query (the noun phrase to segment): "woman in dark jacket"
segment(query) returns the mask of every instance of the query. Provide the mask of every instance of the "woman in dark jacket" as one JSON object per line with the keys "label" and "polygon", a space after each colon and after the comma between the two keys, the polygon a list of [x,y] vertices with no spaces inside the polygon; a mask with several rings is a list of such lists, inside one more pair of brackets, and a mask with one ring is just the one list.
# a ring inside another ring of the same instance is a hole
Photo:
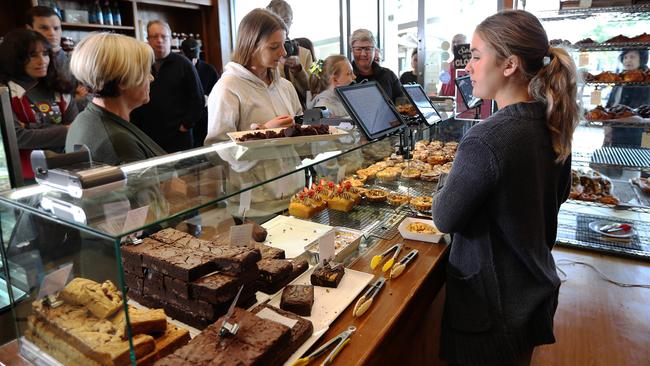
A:
{"label": "woman in dark jacket", "polygon": [[529,364],[534,346],[554,342],[553,319],[556,308],[560,283],[551,251],[556,239],[558,210],[570,191],[570,160],[572,135],[578,121],[578,107],[576,103],[576,69],[571,57],[562,49],[549,46],[547,35],[537,18],[524,11],[503,11],[487,18],[476,29],[471,44],[472,58],[467,67],[477,97],[496,100],[500,108],[497,113],[471,129],[461,141],[453,168],[434,197],[433,208],[434,222],[441,231],[453,233],[447,276],[446,299],[441,336],[441,356],[451,364],[474,365],[514,365]]}
{"label": "woman in dark jacket", "polygon": [[78,109],[71,95],[73,88],[69,81],[61,76],[52,57],[51,44],[40,33],[26,29],[17,29],[8,33],[0,45],[0,83],[6,84],[10,91],[15,131],[21,159],[23,177],[31,180],[34,176],[31,168],[30,157],[32,149],[62,150],[65,142],[68,126],[78,114]]}
{"label": "woman in dark jacket", "polygon": [[87,145],[94,161],[115,165],[142,160],[165,154],[164,150],[130,121],[130,111],[149,102],[149,86],[154,77],[149,73],[154,60],[153,51],[148,45],[133,38],[117,34],[105,33],[98,33],[83,39],[77,46],[71,58],[70,67],[74,76],[96,94],[92,101],[84,111],[78,115],[71,127],[66,140],[66,152],[73,152],[76,145]]}

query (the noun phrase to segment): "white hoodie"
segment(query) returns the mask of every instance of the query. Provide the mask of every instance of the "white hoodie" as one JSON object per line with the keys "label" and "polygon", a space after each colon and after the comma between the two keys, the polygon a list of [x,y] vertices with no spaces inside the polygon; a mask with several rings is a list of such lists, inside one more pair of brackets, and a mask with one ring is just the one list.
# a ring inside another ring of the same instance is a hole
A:
{"label": "white hoodie", "polygon": [[249,130],[252,123],[261,124],[281,115],[289,115],[294,116],[303,112],[294,86],[287,80],[280,77],[274,69],[274,81],[269,85],[243,66],[234,62],[229,62],[225,67],[225,72],[213,88],[208,98],[208,123],[207,134],[204,145],[228,140],[227,132]]}
{"label": "white hoodie", "polygon": [[[212,90],[208,98],[208,130],[205,145],[229,140],[227,132],[250,130],[252,122],[261,124],[281,115],[291,115],[302,114],[302,109],[296,91],[290,82],[279,77],[274,70],[274,81],[269,85],[240,64],[230,62],[226,65],[224,73]],[[252,155],[264,160],[250,160],[238,158],[247,148],[235,146],[218,151],[219,156],[228,163],[227,192],[235,192],[245,187],[276,177],[281,173],[294,170],[302,162],[292,145],[261,148]],[[253,189],[252,194],[252,204],[246,216],[258,216],[275,212],[287,206],[289,197],[304,187],[305,183],[303,171],[295,173]],[[235,211],[240,197],[234,196],[230,201],[229,209]]]}

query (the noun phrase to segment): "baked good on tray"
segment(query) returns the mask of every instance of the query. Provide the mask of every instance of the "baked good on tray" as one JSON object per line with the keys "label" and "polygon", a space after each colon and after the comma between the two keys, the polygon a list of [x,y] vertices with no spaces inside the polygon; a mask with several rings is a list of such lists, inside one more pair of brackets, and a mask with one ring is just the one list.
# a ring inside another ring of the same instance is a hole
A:
{"label": "baked good on tray", "polygon": [[623,82],[644,82],[645,80],[645,74],[643,70],[637,70],[627,70],[621,73],[621,77]]}
{"label": "baked good on tray", "polygon": [[618,35],[607,40],[602,43],[622,43],[631,42],[632,40],[631,38],[618,34],[620,35]]}
{"label": "baked good on tray", "polygon": [[407,168],[402,171],[401,176],[402,178],[409,179],[419,179],[421,174],[421,170],[414,168]]}
{"label": "baked good on tray", "polygon": [[316,265],[310,279],[312,285],[324,287],[336,288],[345,274],[345,270],[342,264],[338,263],[334,263],[330,261]]}
{"label": "baked good on tray", "polygon": [[314,289],[312,285],[287,285],[282,292],[281,299],[280,308],[284,310],[292,312],[298,315],[307,316],[311,316],[311,311],[314,301]]}
{"label": "baked good on tray", "polygon": [[410,205],[417,210],[422,211],[431,211],[432,207],[432,197],[428,196],[423,196],[419,197],[411,198]]}
{"label": "baked good on tray", "polygon": [[621,82],[621,77],[616,73],[608,71],[604,71],[599,74],[594,76],[594,82],[607,83],[614,83]]}
{"label": "baked good on tray", "polygon": [[409,201],[410,199],[409,195],[405,195],[394,193],[392,193],[387,196],[387,200],[390,205],[394,206],[398,206]]}
{"label": "baked good on tray", "polygon": [[631,38],[630,41],[633,42],[644,42],[642,43],[650,42],[650,34],[648,34],[644,32],[644,33],[641,34]]}
{"label": "baked good on tray", "polygon": [[365,193],[367,200],[371,202],[382,202],[386,201],[388,194],[386,191],[379,189],[371,189]]}
{"label": "baked good on tray", "polygon": [[358,195],[355,197],[351,191],[342,185],[338,185],[336,189],[332,192],[330,194],[326,200],[327,204],[329,208],[336,211],[347,212],[351,211],[354,206],[356,200]]}
{"label": "baked good on tray", "polygon": [[307,191],[300,192],[296,194],[291,198],[289,206],[289,214],[295,217],[306,219],[321,211],[326,207],[326,203],[323,199],[322,196],[312,189]]}

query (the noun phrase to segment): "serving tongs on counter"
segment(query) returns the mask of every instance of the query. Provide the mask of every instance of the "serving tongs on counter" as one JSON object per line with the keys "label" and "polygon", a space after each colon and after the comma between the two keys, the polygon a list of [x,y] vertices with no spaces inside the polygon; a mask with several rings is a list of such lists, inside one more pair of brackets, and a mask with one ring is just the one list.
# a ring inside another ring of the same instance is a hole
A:
{"label": "serving tongs on counter", "polygon": [[388,261],[386,263],[383,268],[384,272],[391,268],[395,261],[398,255],[402,248],[402,244],[399,243],[392,246],[385,251],[379,255],[375,255],[371,260],[370,264],[370,268],[374,270],[384,258],[390,254],[391,252],[395,251],[392,258]]}
{"label": "serving tongs on counter", "polygon": [[306,365],[313,360],[319,357],[332,347],[334,348],[321,365],[328,365],[332,363],[335,357],[339,354],[343,347],[348,344],[352,335],[357,329],[353,326],[349,326],[347,329],[329,341],[309,355],[296,360],[291,366],[302,366]]}
{"label": "serving tongs on counter", "polygon": [[353,312],[353,317],[360,317],[369,309],[372,304],[374,298],[384,286],[386,281],[384,277],[379,277],[368,289],[359,299],[355,305]]}
{"label": "serving tongs on counter", "polygon": [[390,273],[389,277],[390,279],[394,279],[402,274],[408,264],[418,255],[418,249],[414,249],[410,252],[400,260],[398,264],[394,266]]}

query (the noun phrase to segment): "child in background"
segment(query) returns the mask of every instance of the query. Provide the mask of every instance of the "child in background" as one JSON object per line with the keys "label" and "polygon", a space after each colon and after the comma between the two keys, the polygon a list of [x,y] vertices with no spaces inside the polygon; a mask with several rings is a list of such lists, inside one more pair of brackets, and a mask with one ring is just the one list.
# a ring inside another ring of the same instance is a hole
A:
{"label": "child in background", "polygon": [[348,117],[347,112],[342,102],[336,93],[335,88],[348,85],[354,81],[356,77],[353,72],[352,66],[347,58],[341,55],[333,55],[328,57],[324,61],[320,61],[312,74],[310,85],[312,94],[316,96],[308,104],[308,108],[321,107],[326,107],[330,113],[330,117]]}

